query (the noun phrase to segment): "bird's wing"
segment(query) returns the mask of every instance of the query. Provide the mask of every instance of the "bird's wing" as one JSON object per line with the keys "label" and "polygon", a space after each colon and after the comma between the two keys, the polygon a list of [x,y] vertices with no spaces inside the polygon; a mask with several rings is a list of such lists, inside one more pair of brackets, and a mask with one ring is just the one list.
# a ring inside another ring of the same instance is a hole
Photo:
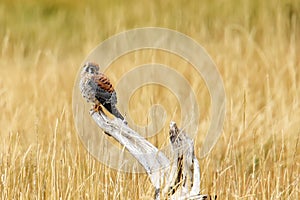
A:
{"label": "bird's wing", "polygon": [[114,92],[114,89],[109,79],[104,74],[100,73],[101,74],[98,74],[94,77],[99,87],[110,93]]}
{"label": "bird's wing", "polygon": [[99,75],[95,75],[92,79],[96,84],[97,86],[96,93],[96,97],[102,104],[109,100],[110,100],[111,97],[113,92],[114,92],[114,89],[108,78],[103,74],[97,74]]}

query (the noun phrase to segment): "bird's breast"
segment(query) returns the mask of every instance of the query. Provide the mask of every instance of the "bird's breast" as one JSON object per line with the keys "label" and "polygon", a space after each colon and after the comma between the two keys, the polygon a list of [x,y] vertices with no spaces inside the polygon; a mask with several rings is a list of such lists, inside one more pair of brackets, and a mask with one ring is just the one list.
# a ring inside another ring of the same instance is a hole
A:
{"label": "bird's breast", "polygon": [[80,90],[83,97],[89,102],[94,102],[96,98],[96,84],[92,81],[88,79],[82,79],[80,82]]}

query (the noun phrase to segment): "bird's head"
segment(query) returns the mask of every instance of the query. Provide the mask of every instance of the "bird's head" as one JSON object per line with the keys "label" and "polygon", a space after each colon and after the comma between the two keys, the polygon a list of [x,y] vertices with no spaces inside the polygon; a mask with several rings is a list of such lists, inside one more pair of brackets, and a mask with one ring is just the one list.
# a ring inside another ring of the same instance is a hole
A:
{"label": "bird's head", "polygon": [[85,74],[98,74],[99,72],[99,65],[95,63],[91,62],[86,62],[88,63],[84,64],[82,71],[82,75]]}

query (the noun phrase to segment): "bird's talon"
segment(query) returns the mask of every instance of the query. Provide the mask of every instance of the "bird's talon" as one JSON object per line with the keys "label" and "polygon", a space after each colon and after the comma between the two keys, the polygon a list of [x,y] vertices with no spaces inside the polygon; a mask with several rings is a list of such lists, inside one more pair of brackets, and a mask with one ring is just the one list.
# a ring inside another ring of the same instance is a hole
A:
{"label": "bird's talon", "polygon": [[92,115],[96,112],[94,109],[90,109],[91,116]]}
{"label": "bird's talon", "polygon": [[94,109],[93,107],[94,112],[100,113],[98,112],[102,111],[102,109],[100,105],[94,105]]}

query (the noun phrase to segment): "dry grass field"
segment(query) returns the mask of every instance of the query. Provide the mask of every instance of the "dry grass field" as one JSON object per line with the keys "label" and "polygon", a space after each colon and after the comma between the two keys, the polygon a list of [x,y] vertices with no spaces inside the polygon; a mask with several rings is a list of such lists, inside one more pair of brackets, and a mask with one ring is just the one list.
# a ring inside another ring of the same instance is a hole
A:
{"label": "dry grass field", "polygon": [[[163,27],[177,30],[193,38],[205,48],[217,65],[224,82],[227,100],[224,130],[217,144],[209,156],[200,160],[201,170],[201,188],[204,194],[217,194],[219,199],[300,199],[300,41],[300,3],[296,0],[285,0],[205,1],[118,1],[42,0],[1,0],[0,5],[0,186],[0,199],[151,199],[154,191],[146,175],[140,174],[126,174],[113,170],[98,162],[86,151],[76,133],[72,112],[72,91],[76,75],[81,63],[90,51],[103,40],[117,33],[133,28],[149,26]],[[203,112],[200,123],[204,130],[209,122],[209,94],[204,90],[198,94],[206,96],[201,103]],[[133,111],[132,116],[135,120],[143,117],[146,113]],[[196,140],[196,153],[199,158],[202,138]],[[111,77],[115,82],[118,77]],[[166,104],[166,109],[172,111]]]}

